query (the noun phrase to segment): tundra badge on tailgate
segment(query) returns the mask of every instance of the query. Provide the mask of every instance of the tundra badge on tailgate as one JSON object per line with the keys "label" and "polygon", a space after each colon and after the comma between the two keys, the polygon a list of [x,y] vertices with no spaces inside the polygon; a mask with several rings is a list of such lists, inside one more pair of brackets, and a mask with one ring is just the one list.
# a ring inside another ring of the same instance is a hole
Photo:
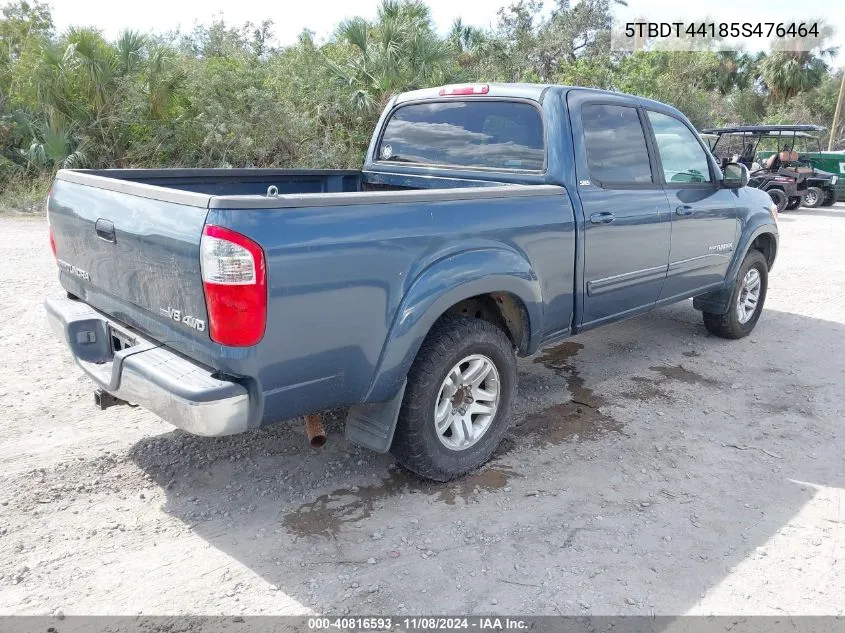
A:
{"label": "tundra badge on tailgate", "polygon": [[90,276],[88,272],[73,265],[61,259],[57,259],[57,263],[60,268],[61,269],[68,273],[76,276],[87,281],[90,281]]}
{"label": "tundra badge on tailgate", "polygon": [[183,315],[182,311],[169,306],[166,308],[160,308],[160,312],[163,316],[186,325],[201,332],[206,330],[206,326],[205,321],[189,315]]}

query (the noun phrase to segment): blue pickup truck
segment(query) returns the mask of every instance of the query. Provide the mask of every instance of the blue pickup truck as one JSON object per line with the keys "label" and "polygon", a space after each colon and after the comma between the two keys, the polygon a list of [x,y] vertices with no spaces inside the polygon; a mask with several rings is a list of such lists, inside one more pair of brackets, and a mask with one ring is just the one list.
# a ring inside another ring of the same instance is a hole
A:
{"label": "blue pickup truck", "polygon": [[399,463],[423,477],[446,481],[484,464],[506,433],[517,382],[516,359],[574,334],[692,297],[710,333],[731,339],[748,335],[760,316],[778,243],[775,209],[766,193],[747,187],[747,169],[734,163],[721,170],[687,119],[672,107],[634,96],[554,85],[472,84],[420,90],[392,97],[380,119],[361,171],[245,169],[61,170],[49,196],[50,239],[66,297],[46,299],[48,321],[94,384],[100,406],[130,402],[189,432],[209,436],[227,435],[340,406],[349,406],[345,433],[350,440],[379,452],[391,451]]}

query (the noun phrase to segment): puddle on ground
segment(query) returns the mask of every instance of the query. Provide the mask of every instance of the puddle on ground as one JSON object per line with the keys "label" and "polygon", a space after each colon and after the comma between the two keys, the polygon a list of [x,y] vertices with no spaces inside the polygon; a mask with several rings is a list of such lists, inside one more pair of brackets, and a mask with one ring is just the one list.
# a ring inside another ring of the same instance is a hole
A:
{"label": "puddle on ground", "polygon": [[532,436],[536,446],[556,445],[571,440],[595,438],[608,431],[621,429],[621,424],[600,410],[607,403],[605,399],[586,386],[572,360],[584,346],[579,343],[569,341],[546,349],[533,361],[544,365],[566,381],[571,397],[569,402],[555,405],[526,417],[516,428],[517,433]]}
{"label": "puddle on ground", "polygon": [[678,381],[687,384],[691,384],[704,385],[712,387],[721,387],[725,385],[724,382],[713,378],[709,378],[691,370],[685,368],[681,365],[675,366],[656,366],[650,367],[650,370],[661,374],[665,379]]}
{"label": "puddle on ground", "polygon": [[622,429],[622,424],[613,418],[602,413],[600,409],[574,402],[569,402],[552,406],[544,410],[527,417],[515,428],[518,433],[531,436],[535,446],[542,447],[561,444],[565,442],[597,438],[609,431],[618,431]]}
{"label": "puddle on ground", "polygon": [[571,341],[567,341],[557,345],[543,349],[538,357],[533,360],[536,363],[542,364],[552,369],[565,369],[570,372],[574,369],[570,361],[584,348],[583,344]]}
{"label": "puddle on ground", "polygon": [[[339,534],[345,524],[358,522],[370,518],[381,501],[402,493],[420,493],[437,496],[438,501],[453,505],[460,499],[468,502],[477,490],[492,491],[504,488],[512,478],[521,476],[510,468],[494,462],[516,448],[518,437],[529,437],[536,448],[572,441],[594,439],[608,432],[621,430],[622,424],[600,410],[608,402],[586,385],[572,361],[584,346],[579,343],[568,341],[546,349],[533,361],[549,368],[566,381],[572,399],[568,402],[554,405],[527,417],[513,429],[497,450],[490,465],[453,482],[442,484],[425,481],[402,469],[392,470],[387,478],[374,485],[340,489],[319,497],[284,516],[283,523],[287,530],[295,536],[320,536],[333,537]],[[688,381],[695,377],[695,382],[709,380],[688,370],[671,368],[654,368],[663,373],[664,377]],[[660,381],[636,377],[633,379],[663,395],[656,386]]]}
{"label": "puddle on ground", "polygon": [[[712,387],[724,387],[726,383],[716,379],[706,377],[682,366],[654,366],[649,369],[663,376],[659,378],[653,378],[637,376],[631,377],[631,381],[635,383],[634,389],[618,394],[627,399],[646,402],[650,400],[660,400],[667,401],[672,399],[662,386],[669,381],[677,381],[687,384],[694,384]],[[695,357],[701,355],[696,352],[683,352],[685,356]]]}
{"label": "puddle on ground", "polygon": [[505,466],[492,466],[470,474],[454,482],[436,485],[440,489],[437,499],[449,505],[455,505],[457,498],[461,498],[465,501],[469,500],[476,490],[483,491],[492,491],[504,488],[511,478],[523,476]]}
{"label": "puddle on ground", "polygon": [[547,367],[566,380],[567,387],[571,394],[573,402],[577,402],[593,408],[599,407],[605,401],[594,394],[592,389],[585,387],[585,382],[571,361],[584,346],[575,342],[565,342],[559,345],[545,349],[534,361]]}
{"label": "puddle on ground", "polygon": [[403,469],[397,468],[390,471],[389,476],[379,483],[373,485],[339,489],[319,497],[314,501],[303,505],[283,517],[283,524],[288,531],[297,537],[318,536],[335,537],[345,524],[359,522],[370,517],[380,501],[401,493],[419,493],[437,495],[437,500],[454,506],[458,498],[468,502],[477,489],[481,491],[491,491],[504,488],[510,479],[521,475],[506,466],[489,466],[453,482],[441,483],[426,481]]}

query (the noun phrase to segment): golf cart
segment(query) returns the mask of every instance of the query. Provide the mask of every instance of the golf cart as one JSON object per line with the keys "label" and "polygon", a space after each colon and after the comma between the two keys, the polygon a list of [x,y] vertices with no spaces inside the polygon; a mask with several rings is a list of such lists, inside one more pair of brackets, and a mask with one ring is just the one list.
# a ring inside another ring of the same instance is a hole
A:
{"label": "golf cart", "polygon": [[810,158],[810,153],[821,152],[818,138],[824,128],[814,125],[755,125],[704,129],[701,134],[716,135],[718,139],[711,145],[711,151],[723,167],[731,161],[746,164],[750,173],[749,185],[768,192],[779,211],[795,209],[802,205],[806,207],[831,206],[837,201],[836,184],[839,176],[815,168]]}
{"label": "golf cart", "polygon": [[705,142],[708,147],[708,149],[712,152],[714,146],[719,137],[715,134],[707,133],[701,132],[703,133],[699,133],[700,138]]}

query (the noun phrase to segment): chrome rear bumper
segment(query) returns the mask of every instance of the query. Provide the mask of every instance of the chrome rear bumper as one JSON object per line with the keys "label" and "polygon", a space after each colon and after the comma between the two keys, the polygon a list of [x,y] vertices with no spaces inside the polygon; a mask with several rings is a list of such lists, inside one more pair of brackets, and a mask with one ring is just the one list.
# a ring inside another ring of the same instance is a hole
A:
{"label": "chrome rear bumper", "polygon": [[191,433],[206,436],[222,436],[242,432],[248,429],[249,397],[244,385],[214,377],[211,371],[131,331],[82,302],[63,298],[47,298],[44,303],[50,325],[56,335],[68,345],[77,364],[99,387],[117,398],[143,407],[170,423]]}

